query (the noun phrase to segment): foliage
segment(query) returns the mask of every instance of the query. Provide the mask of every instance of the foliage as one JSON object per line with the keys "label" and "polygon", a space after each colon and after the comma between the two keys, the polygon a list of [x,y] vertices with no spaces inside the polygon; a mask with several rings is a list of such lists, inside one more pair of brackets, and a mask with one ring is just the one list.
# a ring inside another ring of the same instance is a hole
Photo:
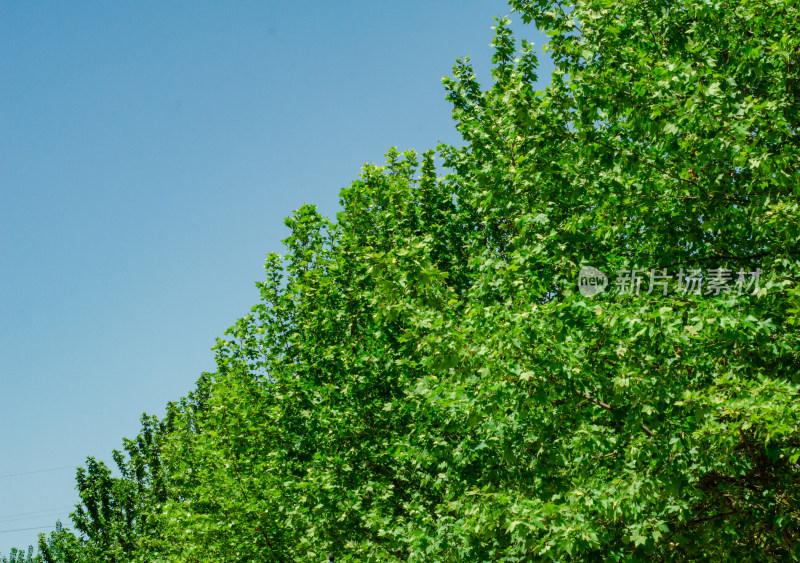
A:
{"label": "foliage", "polygon": [[32,546],[26,551],[15,548],[11,548],[10,554],[8,558],[4,557],[0,558],[0,563],[34,563],[33,548]]}
{"label": "foliage", "polygon": [[79,541],[73,533],[63,527],[60,521],[56,523],[56,529],[48,537],[44,534],[40,534],[38,545],[39,551],[36,560],[37,563],[88,563],[89,559],[88,551]]}
{"label": "foliage", "polygon": [[[334,552],[338,561],[716,560],[796,560],[800,554],[800,401],[798,152],[800,16],[796,1],[682,2],[513,0],[515,11],[551,36],[548,48],[556,66],[550,87],[535,92],[537,61],[531,44],[516,43],[504,18],[495,27],[492,87],[482,90],[467,59],[444,82],[464,145],[423,153],[388,151],[386,166],[366,166],[356,183],[341,192],[342,211],[333,223],[306,205],[287,220],[286,256],[269,255],[259,303],[216,343],[218,372],[202,376],[194,393],[169,407],[166,420],[144,419],[142,434],[115,457],[121,477],[93,460],[77,475],[83,503],[74,516],[81,553],[95,561],[317,561]],[[577,290],[578,270],[587,264],[608,273],[637,269],[699,270],[708,281],[720,270],[762,273],[759,286],[743,292],[609,291],[588,299]],[[437,155],[448,173],[436,172]]]}

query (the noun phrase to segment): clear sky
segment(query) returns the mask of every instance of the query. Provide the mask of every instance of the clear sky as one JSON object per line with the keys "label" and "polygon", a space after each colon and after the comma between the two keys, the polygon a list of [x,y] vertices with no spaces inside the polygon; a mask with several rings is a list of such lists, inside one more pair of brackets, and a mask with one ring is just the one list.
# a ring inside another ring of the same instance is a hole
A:
{"label": "clear sky", "polygon": [[[381,162],[389,146],[427,150],[440,141],[459,143],[441,81],[459,57],[470,55],[484,84],[488,86],[492,17],[510,13],[504,0],[209,2],[0,2],[0,389],[2,425],[0,436],[0,555],[35,542],[37,532],[67,516],[77,499],[73,476],[88,454],[109,462],[111,450],[137,433],[142,412],[162,415],[166,403],[187,394],[202,371],[214,371],[212,347],[217,338],[259,299],[253,282],[262,279],[264,257],[289,234],[282,220],[307,201],[332,217],[338,209],[338,191],[356,178],[364,162]],[[516,30],[540,46],[546,39],[511,15]],[[539,74],[547,80],[550,66]]]}

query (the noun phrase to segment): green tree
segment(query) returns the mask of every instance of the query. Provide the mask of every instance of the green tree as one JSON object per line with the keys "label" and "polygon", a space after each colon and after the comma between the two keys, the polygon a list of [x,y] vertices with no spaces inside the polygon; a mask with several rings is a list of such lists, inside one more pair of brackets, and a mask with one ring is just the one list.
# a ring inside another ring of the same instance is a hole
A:
{"label": "green tree", "polygon": [[44,534],[39,535],[38,547],[39,551],[36,559],[37,563],[82,563],[90,561],[84,547],[73,533],[63,527],[59,520],[56,524],[56,528],[48,537]]}
{"label": "green tree", "polygon": [[11,549],[9,557],[2,557],[0,560],[1,563],[34,563],[33,551],[34,551],[32,546],[30,546],[27,551],[22,550],[15,548]]}
{"label": "green tree", "polygon": [[[547,89],[535,91],[537,61],[532,45],[514,40],[507,19],[496,20],[491,87],[482,89],[468,60],[459,61],[444,83],[464,145],[424,153],[388,151],[385,166],[367,166],[341,197],[341,212],[334,223],[306,205],[287,220],[286,256],[269,255],[259,303],[217,342],[217,372],[202,377],[194,394],[169,407],[165,421],[143,420],[143,435],[115,457],[122,476],[91,460],[79,479],[83,505],[74,516],[84,554],[108,561],[316,561],[333,552],[340,561],[495,561],[796,560],[800,555],[800,387],[800,240],[798,142],[800,23],[797,2],[511,1],[516,12],[552,37],[547,47],[556,69]],[[651,278],[588,298],[578,291],[578,271],[588,265],[615,276],[645,270],[674,277],[666,289]],[[689,274],[706,285],[695,291],[686,285]],[[740,293],[738,274],[752,285]],[[710,291],[715,278],[727,291]]]}

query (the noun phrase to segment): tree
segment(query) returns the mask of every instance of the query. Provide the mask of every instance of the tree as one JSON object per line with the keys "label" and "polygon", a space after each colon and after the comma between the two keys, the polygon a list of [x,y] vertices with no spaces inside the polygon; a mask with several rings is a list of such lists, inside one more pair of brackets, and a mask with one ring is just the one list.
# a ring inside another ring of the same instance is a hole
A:
{"label": "tree", "polygon": [[[444,81],[464,146],[437,148],[447,174],[437,173],[434,153],[388,151],[386,166],[369,166],[341,196],[342,211],[333,223],[306,205],[288,220],[287,256],[269,255],[261,301],[217,342],[217,372],[202,379],[195,393],[171,408],[155,439],[129,451],[122,480],[91,464],[81,483],[84,506],[75,517],[90,553],[119,561],[313,561],[334,553],[340,561],[717,560],[796,560],[800,554],[800,430],[800,332],[800,238],[798,152],[798,6],[790,1],[740,3],[516,0],[511,4],[524,20],[547,32],[556,70],[546,90],[534,91],[537,61],[531,44],[515,41],[505,18],[495,25],[492,87],[482,90],[467,59]],[[578,289],[579,270],[588,266],[617,277],[616,289],[585,297]]]}
{"label": "tree", "polygon": [[59,520],[56,524],[56,528],[48,537],[44,534],[39,535],[38,547],[39,551],[36,559],[37,563],[82,563],[90,561],[85,551],[84,545],[80,543],[77,537],[71,532],[63,527]]}
{"label": "tree", "polygon": [[15,548],[11,548],[10,554],[8,558],[4,557],[0,560],[3,563],[34,563],[33,552],[33,548],[32,546],[26,551]]}

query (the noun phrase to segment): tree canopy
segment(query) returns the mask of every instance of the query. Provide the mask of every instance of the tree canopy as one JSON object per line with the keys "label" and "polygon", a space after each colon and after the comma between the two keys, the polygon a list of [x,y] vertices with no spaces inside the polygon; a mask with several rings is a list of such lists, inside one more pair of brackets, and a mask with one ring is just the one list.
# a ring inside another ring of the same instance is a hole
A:
{"label": "tree canopy", "polygon": [[[459,61],[444,84],[463,143],[421,153],[389,149],[384,166],[368,165],[340,197],[342,210],[333,221],[306,205],[285,222],[291,229],[284,256],[269,255],[259,303],[216,342],[217,372],[201,376],[194,391],[169,407],[165,418],[144,417],[140,434],[115,455],[119,476],[91,457],[77,475],[81,502],[73,516],[77,536],[63,528],[39,542],[42,561],[323,561],[332,553],[338,561],[642,561],[649,560],[786,561],[800,558],[800,285],[800,140],[800,15],[797,1],[512,0],[514,12],[550,36],[547,49],[556,66],[549,87],[535,91],[537,60],[532,44],[515,39],[504,17],[494,25],[492,85],[482,88],[468,59]],[[592,296],[579,290],[579,271],[587,267],[617,281]]]}

